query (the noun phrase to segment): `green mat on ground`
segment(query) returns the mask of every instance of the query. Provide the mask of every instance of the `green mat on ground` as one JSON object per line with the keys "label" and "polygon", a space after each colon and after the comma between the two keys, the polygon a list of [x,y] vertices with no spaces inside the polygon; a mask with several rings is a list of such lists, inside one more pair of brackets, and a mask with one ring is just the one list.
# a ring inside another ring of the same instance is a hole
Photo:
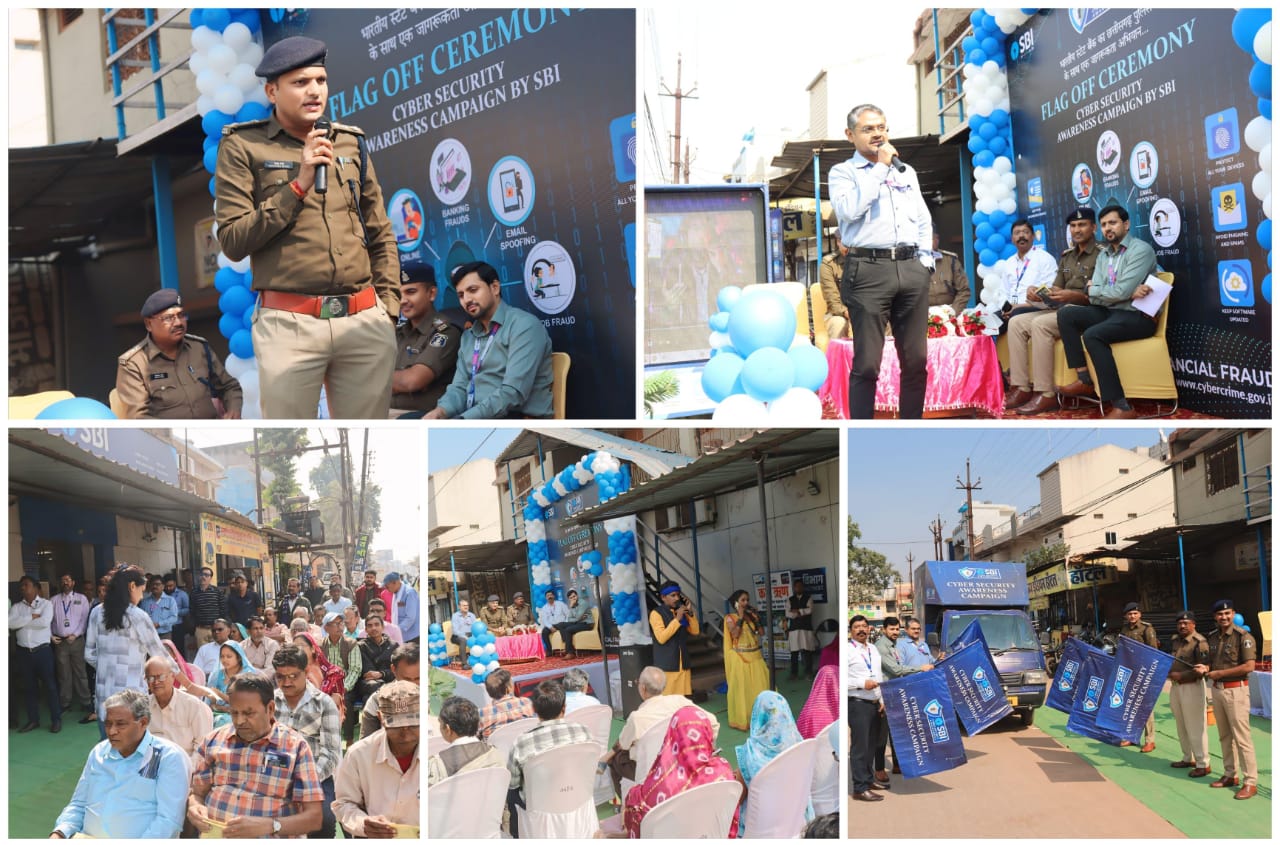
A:
{"label": "green mat on ground", "polygon": [[1156,709],[1156,751],[1146,754],[1140,753],[1137,746],[1119,748],[1080,736],[1066,729],[1067,715],[1049,708],[1042,708],[1037,712],[1036,725],[1096,768],[1100,773],[1163,817],[1189,837],[1210,838],[1271,838],[1272,788],[1271,722],[1258,716],[1251,717],[1252,734],[1257,758],[1259,779],[1257,796],[1246,801],[1234,801],[1234,789],[1211,789],[1208,783],[1222,776],[1223,766],[1216,725],[1208,727],[1212,774],[1200,779],[1188,778],[1186,769],[1172,769],[1169,763],[1182,759],[1176,726],[1166,691],[1161,697]]}

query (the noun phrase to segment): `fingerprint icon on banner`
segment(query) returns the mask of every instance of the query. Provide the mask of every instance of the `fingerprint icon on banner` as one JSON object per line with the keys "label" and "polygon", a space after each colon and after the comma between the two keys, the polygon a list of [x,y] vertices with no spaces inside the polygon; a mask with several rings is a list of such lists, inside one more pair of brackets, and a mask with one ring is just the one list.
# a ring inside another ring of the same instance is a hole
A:
{"label": "fingerprint icon on banner", "polygon": [[627,159],[633,164],[636,162],[637,144],[636,136],[632,135],[628,140],[626,146],[626,151]]}

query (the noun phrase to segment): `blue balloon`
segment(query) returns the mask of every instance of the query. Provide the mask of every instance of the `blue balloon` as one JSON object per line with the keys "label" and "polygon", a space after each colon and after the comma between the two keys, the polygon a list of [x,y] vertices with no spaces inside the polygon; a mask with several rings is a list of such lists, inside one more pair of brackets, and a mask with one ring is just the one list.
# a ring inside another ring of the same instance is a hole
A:
{"label": "blue balloon", "polygon": [[1015,246],[1011,243],[1007,243],[1002,249],[1000,255],[1000,259],[1006,259],[1016,254],[1017,250]]}
{"label": "blue balloon", "polygon": [[825,383],[828,373],[828,363],[824,352],[813,345],[804,344],[793,347],[787,353],[795,367],[795,375],[794,382],[795,386],[802,387],[816,392]]}
{"label": "blue balloon", "polygon": [[243,285],[243,276],[231,267],[222,267],[216,273],[214,279],[214,285],[216,290],[220,293],[224,293],[232,287]]}
{"label": "blue balloon", "polygon": [[219,8],[208,8],[204,10],[203,19],[203,24],[216,32],[221,33],[231,21],[231,14],[228,10]]}
{"label": "blue balloon", "polygon": [[589,574],[593,577],[600,577],[603,573],[603,567],[598,563],[593,563],[589,569]]}
{"label": "blue balloon", "polygon": [[1233,624],[1237,626],[1244,626],[1244,619],[1243,615],[1239,613],[1235,613],[1233,617]]}
{"label": "blue balloon", "polygon": [[205,170],[210,174],[214,174],[216,170],[218,155],[218,148],[215,146],[205,150],[202,162]]}
{"label": "blue balloon", "polygon": [[995,157],[999,157],[1008,151],[1008,141],[1002,136],[997,135],[988,142],[988,149]]}
{"label": "blue balloon", "polygon": [[[430,633],[438,634],[442,633],[442,627],[440,623],[431,623],[428,629]],[[194,17],[194,11],[193,14]]]}
{"label": "blue balloon", "polygon": [[[252,326],[253,308],[251,307],[246,310],[242,316],[242,321],[245,329],[252,331]],[[256,294],[255,296],[255,305],[256,303]]]}
{"label": "blue balloon", "polygon": [[216,148],[220,142],[220,136],[206,136],[202,142],[202,151],[206,152],[211,148]]}
{"label": "blue balloon", "polygon": [[980,134],[971,134],[966,145],[970,152],[976,155],[987,149],[988,143]]}
{"label": "blue balloon", "polygon": [[994,229],[1001,230],[1010,220],[1009,215],[1001,210],[997,209],[988,215],[988,220]]}
{"label": "blue balloon", "polygon": [[979,40],[975,37],[971,35],[964,38],[961,45],[963,53],[968,53],[979,48],[980,44]]}
{"label": "blue balloon", "polygon": [[35,416],[36,420],[104,420],[117,418],[108,406],[96,400],[86,397],[75,397],[52,403]]}
{"label": "blue balloon", "polygon": [[222,313],[240,317],[253,303],[253,294],[245,287],[238,285],[230,288],[219,297],[219,308]]}
{"label": "blue balloon", "polygon": [[989,222],[989,216],[986,212],[977,211],[972,216],[972,221],[975,226],[980,225],[983,223]]}
{"label": "blue balloon", "polygon": [[1001,48],[999,43],[995,37],[991,36],[987,36],[981,40],[981,48],[983,52],[992,57],[1001,52]]}
{"label": "blue balloon", "polygon": [[220,318],[218,323],[219,331],[228,340],[245,327],[241,316],[232,314],[223,314]]}
{"label": "blue balloon", "polygon": [[999,259],[998,254],[988,249],[980,250],[979,259],[980,264],[986,266],[993,266]]}
{"label": "blue balloon", "polygon": [[976,240],[984,242],[992,236],[995,232],[995,228],[988,222],[979,223],[975,228],[975,236]]}
{"label": "blue balloon", "polygon": [[1269,8],[1252,8],[1250,9],[1242,9],[1236,13],[1231,25],[1232,38],[1240,49],[1253,56],[1253,43],[1258,30],[1270,20],[1272,16]]}
{"label": "blue balloon", "polygon": [[974,166],[985,168],[990,167],[994,164],[995,157],[994,153],[989,150],[985,150],[974,155],[973,162]]}
{"label": "blue balloon", "polygon": [[730,313],[725,311],[719,311],[710,316],[709,325],[712,330],[718,332],[726,332],[728,327]]}
{"label": "blue balloon", "polygon": [[999,67],[1005,67],[1007,61],[1003,50],[990,54],[990,59],[996,62]]}
{"label": "blue balloon", "polygon": [[741,374],[745,363],[744,359],[737,355],[725,353],[714,357],[704,366],[701,381],[704,393],[714,402],[718,403],[731,395],[742,392]]}
{"label": "blue balloon", "polygon": [[975,31],[981,28],[984,12],[982,9],[976,9],[970,16],[970,21]]}
{"label": "blue balloon", "polygon": [[477,621],[473,623],[471,628],[473,635],[482,634],[488,631],[487,624],[481,621]]}
{"label": "blue balloon", "polygon": [[770,347],[783,350],[789,347],[796,333],[796,311],[782,294],[767,290],[758,290],[749,295],[742,296],[733,308],[729,323],[729,334],[734,346],[748,357],[757,350]]}
{"label": "blue balloon", "polygon": [[1272,102],[1270,98],[1258,98],[1258,108],[1261,115],[1269,120],[1272,120]]}
{"label": "blue balloon", "polygon": [[1010,122],[1010,115],[1006,110],[1000,109],[994,109],[988,117],[989,121],[996,125],[998,129],[1003,129],[1009,126]]}
{"label": "blue balloon", "polygon": [[206,135],[216,137],[220,136],[224,127],[233,121],[233,116],[229,115],[224,112],[215,109],[208,112],[204,115],[201,122],[202,129]]}
{"label": "blue balloon", "polygon": [[1265,250],[1271,250],[1272,234],[1272,222],[1269,218],[1263,220],[1258,226],[1256,235],[1258,244]]}
{"label": "blue balloon", "polygon": [[1261,282],[1261,294],[1266,302],[1271,303],[1272,299],[1271,295],[1272,277],[1270,273],[1268,273]]}
{"label": "blue balloon", "polygon": [[720,311],[731,312],[743,293],[740,287],[730,285],[725,287],[720,290],[717,296],[717,306]]}
{"label": "blue balloon", "polygon": [[234,122],[243,122],[264,119],[270,115],[270,108],[256,101],[248,101],[237,111],[234,117]]}
{"label": "blue balloon", "polygon": [[980,66],[987,60],[987,56],[980,48],[969,52],[966,56],[966,62]]}
{"label": "blue balloon", "polygon": [[986,240],[986,248],[994,252],[1000,252],[1008,241],[1003,234],[999,232],[995,232]]}
{"label": "blue balloon", "polygon": [[1270,65],[1255,63],[1249,74],[1249,83],[1251,91],[1260,99],[1270,99],[1272,91],[1272,70]]}
{"label": "blue balloon", "polygon": [[216,197],[216,176],[211,176],[208,183],[208,191],[211,197]]}
{"label": "blue balloon", "polygon": [[1037,14],[1039,10],[1034,8],[1025,8],[1019,10],[1025,15],[1031,16]]}
{"label": "blue balloon", "polygon": [[259,10],[255,8],[232,9],[230,12],[232,22],[239,22],[245,24],[253,34],[261,30],[261,16]]}
{"label": "blue balloon", "polygon": [[743,387],[748,396],[763,402],[771,401],[781,396],[795,384],[795,367],[787,352],[777,348],[765,347],[753,352],[746,360],[741,377]]}
{"label": "blue balloon", "polygon": [[250,331],[246,329],[243,329],[238,332],[230,339],[229,344],[230,351],[238,357],[248,359],[254,357],[254,352],[252,338]]}
{"label": "blue balloon", "polygon": [[988,142],[997,136],[998,132],[998,128],[994,122],[985,119],[980,125],[977,131],[980,136]]}
{"label": "blue balloon", "polygon": [[190,12],[189,19],[190,25],[193,30],[203,25],[203,10],[198,8],[193,10]]}

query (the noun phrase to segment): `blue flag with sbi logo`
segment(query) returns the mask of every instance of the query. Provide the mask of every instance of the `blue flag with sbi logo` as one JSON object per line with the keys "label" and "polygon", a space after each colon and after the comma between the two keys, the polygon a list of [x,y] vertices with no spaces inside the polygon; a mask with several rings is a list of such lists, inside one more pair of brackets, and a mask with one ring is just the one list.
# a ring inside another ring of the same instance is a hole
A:
{"label": "blue flag with sbi logo", "polygon": [[1107,693],[1107,678],[1112,673],[1114,658],[1099,650],[1091,648],[1084,656],[1075,687],[1075,696],[1066,726],[1068,730],[1084,736],[1117,745],[1124,739],[1097,725],[1097,717]]}
{"label": "blue flag with sbi logo", "polygon": [[880,688],[898,763],[907,778],[918,777],[954,768],[967,762],[948,684],[942,673],[928,671],[882,682]]}
{"label": "blue flag with sbi logo", "polygon": [[1047,695],[1045,705],[1068,714],[1072,712],[1078,683],[1081,678],[1085,657],[1092,652],[1106,657],[1105,653],[1076,638],[1068,638],[1063,645],[1063,651],[1054,678]]}
{"label": "blue flag with sbi logo", "polygon": [[976,735],[1012,712],[988,649],[980,639],[954,651],[936,665],[935,670],[943,672],[955,705],[956,713],[970,735]]}
{"label": "blue flag with sbi logo", "polygon": [[1174,661],[1172,656],[1128,637],[1119,637],[1112,668],[1105,682],[1105,695],[1096,719],[1097,726],[1134,743],[1138,742],[1146,722],[1157,703],[1165,681]]}

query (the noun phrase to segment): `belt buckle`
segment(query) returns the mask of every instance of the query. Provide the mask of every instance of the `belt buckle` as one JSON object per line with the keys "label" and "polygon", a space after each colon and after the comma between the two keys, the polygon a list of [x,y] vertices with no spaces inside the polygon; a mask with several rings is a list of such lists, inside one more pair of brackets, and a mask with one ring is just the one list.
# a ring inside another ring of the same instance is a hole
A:
{"label": "belt buckle", "polygon": [[338,296],[325,296],[321,298],[321,306],[319,316],[322,319],[326,319],[344,317],[349,314],[349,297],[345,295]]}

